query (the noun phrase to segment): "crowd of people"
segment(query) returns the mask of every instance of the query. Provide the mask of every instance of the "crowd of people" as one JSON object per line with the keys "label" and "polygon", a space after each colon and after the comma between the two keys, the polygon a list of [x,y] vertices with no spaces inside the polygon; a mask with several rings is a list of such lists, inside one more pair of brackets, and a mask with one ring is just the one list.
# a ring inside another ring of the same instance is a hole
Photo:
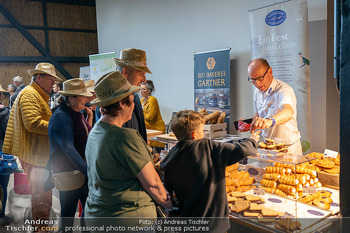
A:
{"label": "crowd of people", "polygon": [[[54,187],[59,191],[60,211],[60,231],[70,233],[78,204],[83,208],[81,225],[94,226],[101,224],[101,217],[113,217],[116,224],[141,225],[136,221],[125,222],[125,217],[157,217],[157,206],[169,209],[173,206],[173,197],[176,196],[181,217],[221,217],[225,220],[214,224],[211,232],[225,232],[229,228],[227,203],[225,187],[225,168],[256,152],[259,131],[252,132],[250,138],[234,144],[216,142],[203,138],[204,119],[199,113],[187,110],[178,112],[171,121],[171,128],[179,141],[162,162],[160,167],[164,172],[163,181],[155,170],[150,145],[159,151],[165,144],[152,144],[147,139],[146,129],[153,129],[165,132],[165,125],[161,115],[157,99],[151,95],[155,89],[152,80],[146,80],[146,73],[152,74],[147,65],[146,52],[138,49],[124,49],[115,60],[117,69],[100,77],[97,82],[74,78],[63,82],[57,75],[54,65],[47,63],[40,63],[27,72],[32,77],[29,86],[24,86],[22,77],[15,76],[13,86],[9,85],[7,90],[10,94],[10,108],[0,105],[1,129],[0,140],[3,152],[17,156],[29,182],[31,194],[31,217],[34,221],[35,232],[46,232],[47,222],[42,220],[49,220],[52,203],[52,191]],[[5,215],[6,201],[5,197],[0,218],[8,218],[0,224],[9,224],[13,219]],[[0,176],[1,185],[6,193],[8,178]],[[142,100],[137,94],[141,90]],[[1,93],[6,91],[0,86]]]}

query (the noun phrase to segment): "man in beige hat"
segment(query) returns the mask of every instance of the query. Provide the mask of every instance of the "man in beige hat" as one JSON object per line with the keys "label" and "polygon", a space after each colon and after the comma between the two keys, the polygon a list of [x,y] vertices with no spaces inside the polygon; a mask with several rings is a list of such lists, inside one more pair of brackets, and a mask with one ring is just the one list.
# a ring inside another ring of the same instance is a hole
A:
{"label": "man in beige hat", "polygon": [[20,92],[14,103],[10,116],[6,132],[3,148],[3,152],[17,156],[20,160],[23,169],[27,174],[27,178],[30,184],[32,199],[32,219],[37,222],[33,225],[37,229],[33,232],[41,232],[41,227],[48,226],[42,221],[36,221],[40,219],[43,220],[49,219],[49,215],[52,203],[52,191],[45,192],[43,188],[43,176],[49,157],[50,148],[49,147],[48,126],[49,120],[52,114],[48,104],[49,94],[52,90],[55,81],[61,80],[56,74],[55,67],[49,63],[40,63],[33,69],[27,71],[32,77],[32,82]]}
{"label": "man in beige hat", "polygon": [[[129,49],[125,49],[121,51],[119,59],[115,58],[115,61],[117,65],[117,70],[121,72],[124,76],[132,85],[139,86],[144,82],[146,82],[146,73],[153,73],[148,69],[147,65],[146,52],[138,49],[131,48]],[[147,137],[145,124],[143,112],[139,97],[135,92],[134,97],[135,107],[132,115],[132,119],[125,123],[122,127],[132,128],[137,130],[145,141],[147,144]]]}

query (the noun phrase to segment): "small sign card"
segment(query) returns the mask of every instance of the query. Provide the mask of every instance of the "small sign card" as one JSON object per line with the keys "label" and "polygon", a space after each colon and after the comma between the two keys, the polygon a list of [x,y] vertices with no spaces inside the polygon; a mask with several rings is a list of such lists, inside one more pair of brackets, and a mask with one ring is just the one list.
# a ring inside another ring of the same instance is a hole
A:
{"label": "small sign card", "polygon": [[254,195],[264,195],[265,193],[265,189],[263,188],[254,188],[253,191]]}
{"label": "small sign card", "polygon": [[316,193],[316,187],[314,186],[305,187],[307,186],[303,187],[303,193],[310,193],[308,194],[312,193]]}
{"label": "small sign card", "polygon": [[326,157],[337,158],[338,152],[337,151],[333,151],[328,149],[325,149],[324,153],[324,157]]}

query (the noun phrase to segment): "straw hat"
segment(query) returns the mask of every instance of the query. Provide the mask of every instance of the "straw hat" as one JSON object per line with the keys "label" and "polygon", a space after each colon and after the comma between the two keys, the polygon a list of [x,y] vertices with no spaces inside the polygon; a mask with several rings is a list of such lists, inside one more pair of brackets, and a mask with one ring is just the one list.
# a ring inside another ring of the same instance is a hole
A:
{"label": "straw hat", "polygon": [[7,91],[3,89],[1,83],[0,85],[0,92],[7,92]]}
{"label": "straw hat", "polygon": [[120,57],[119,59],[115,58],[115,63],[120,66],[123,67],[129,67],[140,70],[144,71],[151,74],[152,72],[148,69],[147,65],[146,52],[142,50],[131,48],[129,49],[125,49],[120,52]]}
{"label": "straw hat", "polygon": [[63,91],[59,91],[58,93],[64,96],[87,96],[89,97],[93,95],[89,92],[88,92],[83,80],[84,79],[78,78],[74,78],[63,82]]}
{"label": "straw hat", "polygon": [[93,87],[95,83],[95,81],[93,80],[87,80],[86,82],[85,80],[85,85],[87,89],[88,92],[94,92]]}
{"label": "straw hat", "polygon": [[40,63],[36,65],[35,69],[32,69],[28,70],[28,72],[32,77],[35,74],[45,74],[50,75],[54,77],[59,80],[63,80],[57,76],[56,73],[55,67],[50,63]]}
{"label": "straw hat", "polygon": [[112,71],[102,76],[97,82],[94,87],[95,93],[97,98],[90,102],[97,106],[104,107],[113,104],[130,95],[140,90],[140,87],[131,85],[119,71]]}

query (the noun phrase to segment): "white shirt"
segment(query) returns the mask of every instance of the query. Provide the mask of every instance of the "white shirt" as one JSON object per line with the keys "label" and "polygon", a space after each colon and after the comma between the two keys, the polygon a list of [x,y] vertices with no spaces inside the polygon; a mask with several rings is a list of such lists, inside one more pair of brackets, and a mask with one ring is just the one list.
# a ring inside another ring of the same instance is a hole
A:
{"label": "white shirt", "polygon": [[274,115],[282,109],[282,105],[289,104],[292,108],[294,112],[292,119],[287,122],[286,124],[276,125],[267,129],[262,130],[262,135],[265,139],[269,139],[280,138],[282,142],[287,144],[285,145],[291,145],[298,141],[301,137],[298,128],[296,119],[297,115],[297,110],[296,106],[297,102],[293,88],[286,83],[274,78],[269,88],[264,92],[263,92],[256,88],[254,95],[254,102],[255,110],[261,118],[266,118]]}

